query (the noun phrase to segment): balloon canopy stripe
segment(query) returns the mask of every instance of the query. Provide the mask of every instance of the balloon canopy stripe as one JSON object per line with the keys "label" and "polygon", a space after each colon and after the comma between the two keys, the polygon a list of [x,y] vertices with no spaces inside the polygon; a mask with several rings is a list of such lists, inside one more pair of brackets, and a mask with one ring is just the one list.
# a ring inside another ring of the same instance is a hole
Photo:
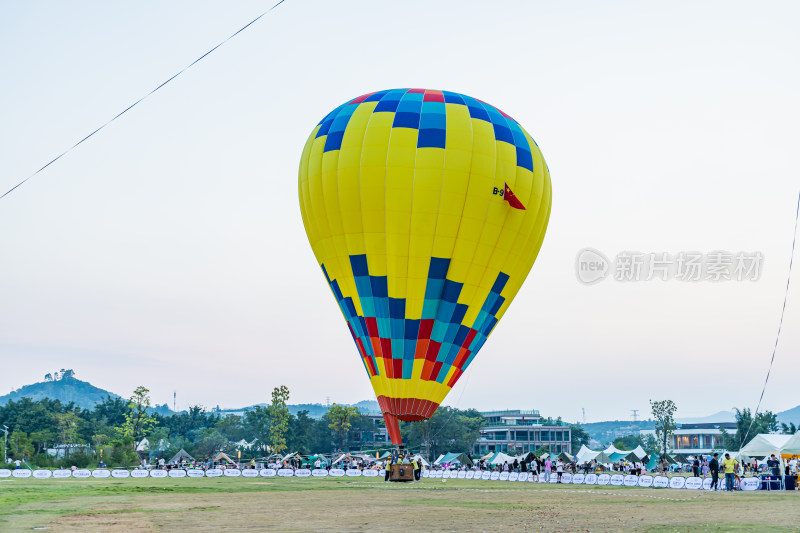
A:
{"label": "balloon canopy stripe", "polygon": [[[464,284],[445,279],[450,260],[445,258],[431,258],[422,313],[420,317],[407,317],[405,298],[392,298],[388,296],[386,276],[370,276],[365,255],[349,256],[363,316],[358,314],[353,297],[344,297],[337,281],[330,278],[323,264],[322,270],[346,320],[370,378],[380,374],[390,379],[412,379],[414,360],[422,359],[426,360],[420,379],[443,383],[451,368],[456,368],[447,384],[450,388],[464,371],[473,353],[479,350],[498,321],[496,314],[505,301],[501,293],[510,277],[500,272],[474,321],[468,325],[463,323],[468,307],[457,302]],[[383,367],[379,366],[377,357],[383,360]]]}
{"label": "balloon canopy stripe", "polygon": [[466,106],[470,117],[490,123],[496,140],[507,143],[515,147],[518,166],[533,171],[533,162],[530,145],[519,124],[509,116],[496,108],[479,100],[447,91],[411,89],[396,89],[370,93],[360,96],[337,108],[318,124],[319,129],[314,137],[327,136],[324,148],[324,152],[340,149],[344,133],[351,117],[359,104],[369,102],[378,102],[372,113],[393,113],[392,128],[407,128],[418,130],[417,148],[432,147],[445,148],[447,135],[446,120],[446,104]]}
{"label": "balloon canopy stripe", "polygon": [[337,107],[317,124],[304,147],[299,174],[300,211],[312,249],[343,315],[388,423],[392,422],[392,441],[400,438],[395,419],[418,420],[430,417],[482,348],[526,278],[538,254],[549,219],[551,196],[549,170],[536,143],[514,119],[491,105],[468,96],[446,91],[418,89],[392,89],[362,95]]}

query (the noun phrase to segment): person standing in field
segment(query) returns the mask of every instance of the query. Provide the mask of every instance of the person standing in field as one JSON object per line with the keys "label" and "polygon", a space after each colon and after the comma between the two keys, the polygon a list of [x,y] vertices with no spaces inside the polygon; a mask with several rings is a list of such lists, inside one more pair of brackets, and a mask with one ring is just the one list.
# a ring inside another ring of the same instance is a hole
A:
{"label": "person standing in field", "polygon": [[708,469],[710,473],[711,477],[713,490],[716,491],[718,486],[719,476],[719,469],[720,467],[718,459],[719,453],[714,453],[712,458],[708,465]]}
{"label": "person standing in field", "polygon": [[723,462],[722,467],[725,475],[726,485],[726,491],[733,491],[734,489],[735,476],[737,463],[735,460],[730,457],[729,453],[725,453],[725,459]]}
{"label": "person standing in field", "polygon": [[767,465],[770,469],[773,476],[780,476],[780,463],[776,458],[775,454],[771,454],[770,458],[767,461]]}
{"label": "person standing in field", "polygon": [[550,481],[550,477],[552,470],[552,463],[551,458],[547,457],[544,464],[545,468],[545,482],[549,482]]}
{"label": "person standing in field", "polygon": [[562,476],[564,471],[564,463],[559,459],[556,464],[557,478],[557,483],[561,483]]}

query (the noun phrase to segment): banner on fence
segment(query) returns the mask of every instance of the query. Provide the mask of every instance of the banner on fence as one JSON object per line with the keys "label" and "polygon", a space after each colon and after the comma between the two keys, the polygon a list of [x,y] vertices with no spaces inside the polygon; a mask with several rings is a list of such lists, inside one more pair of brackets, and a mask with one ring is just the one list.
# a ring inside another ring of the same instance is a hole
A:
{"label": "banner on fence", "polygon": [[[324,469],[245,469],[230,468],[226,469],[212,468],[205,471],[200,468],[163,470],[158,469],[148,470],[137,468],[132,470],[99,468],[94,470],[84,469],[67,470],[63,469],[50,470],[46,469],[0,469],[0,478],[31,478],[43,480],[51,478],[60,479],[71,477],[78,478],[140,478],[151,477],[155,478],[212,477],[288,477],[360,477],[383,478],[384,470],[370,469],[365,470],[336,468],[329,471]],[[678,476],[625,475],[618,473],[585,474],[579,473],[574,474],[563,472],[561,479],[562,484],[608,485],[646,488],[650,487],[695,490],[712,490],[711,478],[688,477]],[[551,473],[547,481],[544,474],[535,477],[535,472],[525,472],[426,470],[421,473],[422,478],[467,479],[551,483],[557,483],[557,473]],[[761,490],[761,480],[757,477],[748,477],[741,480],[740,489],[750,491]],[[725,482],[722,478],[717,485],[719,490],[725,490]]]}
{"label": "banner on fence", "polygon": [[680,476],[676,476],[669,479],[669,487],[675,489],[680,489],[684,488],[686,478]]}
{"label": "banner on fence", "polygon": [[702,489],[703,481],[700,477],[690,477],[685,480],[684,488],[691,490],[698,490]]}

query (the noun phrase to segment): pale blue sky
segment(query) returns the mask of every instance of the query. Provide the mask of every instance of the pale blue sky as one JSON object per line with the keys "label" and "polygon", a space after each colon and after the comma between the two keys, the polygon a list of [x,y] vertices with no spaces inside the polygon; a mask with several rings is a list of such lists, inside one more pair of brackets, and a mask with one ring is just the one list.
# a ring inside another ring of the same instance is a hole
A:
{"label": "pale blue sky", "polygon": [[[77,376],[124,395],[144,383],[161,404],[177,389],[179,408],[195,403],[233,407],[265,401],[273,385],[287,384],[294,402],[355,401],[374,397],[350,336],[304,237],[296,190],[298,160],[307,134],[330,109],[359,94],[391,87],[440,88],[470,94],[504,110],[524,125],[539,143],[553,176],[553,211],[544,247],[528,281],[447,403],[476,408],[539,408],[544,414],[577,419],[585,406],[588,420],[629,417],[630,408],[648,412],[648,399],[674,398],[683,417],[756,403],[772,347],[783,296],[799,182],[795,159],[800,139],[797,2],[325,2],[289,1],[74,152],[0,202],[0,394],[61,367],[75,368]],[[0,188],[7,189],[260,13],[270,2],[0,2]],[[605,252],[761,251],[766,259],[761,280],[752,283],[606,282],[587,288],[577,282],[573,265],[577,251],[588,245]],[[798,405],[800,281],[794,282],[765,408],[780,410]]]}

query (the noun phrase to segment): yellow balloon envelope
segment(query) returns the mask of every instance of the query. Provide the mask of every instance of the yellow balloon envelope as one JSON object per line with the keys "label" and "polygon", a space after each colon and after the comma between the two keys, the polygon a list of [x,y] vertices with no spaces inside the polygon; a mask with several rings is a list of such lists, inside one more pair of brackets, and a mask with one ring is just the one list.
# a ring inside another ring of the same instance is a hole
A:
{"label": "yellow balloon envelope", "polygon": [[397,420],[414,421],[430,417],[474,358],[520,288],[536,258],[543,240],[551,208],[551,186],[548,168],[536,143],[514,119],[489,104],[464,95],[446,91],[415,89],[393,89],[363,95],[336,108],[314,128],[304,148],[299,173],[299,198],[305,228],[315,255],[344,316],[385,417],[393,443],[401,443]]}

